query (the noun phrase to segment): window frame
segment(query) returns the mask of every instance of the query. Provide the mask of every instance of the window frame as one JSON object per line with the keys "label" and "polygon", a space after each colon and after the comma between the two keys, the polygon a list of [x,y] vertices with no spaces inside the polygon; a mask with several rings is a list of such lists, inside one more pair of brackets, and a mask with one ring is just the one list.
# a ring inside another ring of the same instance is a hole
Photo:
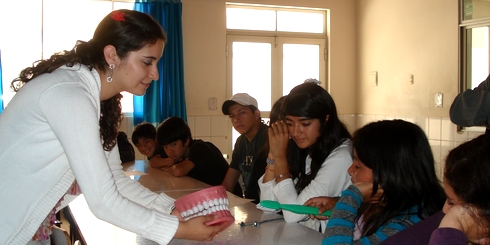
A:
{"label": "window frame", "polygon": [[[459,68],[458,89],[458,95],[468,89],[472,88],[468,75],[471,71],[468,70],[468,65],[469,61],[467,60],[468,54],[468,49],[470,44],[467,43],[468,38],[467,31],[470,29],[486,26],[490,28],[490,17],[486,17],[464,20],[464,0],[459,0],[459,28],[458,32],[459,40],[459,60],[458,64]],[[457,133],[463,133],[464,131],[485,133],[486,127],[482,126],[465,127],[457,125]],[[488,58],[490,59],[490,52]]]}

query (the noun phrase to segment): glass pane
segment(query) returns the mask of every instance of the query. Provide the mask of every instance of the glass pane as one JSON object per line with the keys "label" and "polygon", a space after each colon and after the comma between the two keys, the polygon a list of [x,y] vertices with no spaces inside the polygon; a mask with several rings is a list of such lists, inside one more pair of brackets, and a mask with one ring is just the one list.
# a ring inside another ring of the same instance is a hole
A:
{"label": "glass pane", "polygon": [[227,7],[226,12],[226,21],[227,29],[234,29],[253,30],[272,31],[276,31],[276,18],[274,10],[267,10],[251,9],[239,8]]}
{"label": "glass pane", "polygon": [[134,8],[134,3],[132,2],[114,2],[114,7],[115,11],[117,9],[126,9],[133,10]]}
{"label": "glass pane", "polygon": [[42,5],[42,1],[36,0],[25,0],[21,1],[0,1],[0,34],[1,32],[0,44],[2,64],[2,82],[4,106],[8,104],[15,93],[10,90],[10,82],[17,77],[22,69],[32,65],[33,62],[41,59],[42,41],[41,43],[42,25]]}
{"label": "glass pane", "polygon": [[319,45],[305,44],[283,44],[283,95],[287,95],[293,87],[303,82],[309,78],[313,78],[324,82],[319,79],[320,73],[320,56],[320,49]]}
{"label": "glass pane", "polygon": [[467,88],[474,88],[480,84],[487,77],[489,73],[489,27],[478,27],[480,28],[467,29],[467,57],[466,59],[467,65],[466,69],[467,73]]}
{"label": "glass pane", "polygon": [[321,13],[305,12],[281,11],[277,11],[277,30],[280,31],[295,32],[318,33],[324,33],[324,14]]}
{"label": "glass pane", "polygon": [[[87,41],[91,39],[94,31],[98,24],[112,9],[112,3],[109,1],[72,0],[71,0],[44,0],[43,39],[43,58],[49,58],[53,53],[65,50],[71,50],[75,45],[77,40]],[[76,6],[77,11],[72,11],[74,6]]]}
{"label": "glass pane", "polygon": [[490,17],[490,1],[486,0],[463,0],[462,11],[463,20],[469,20],[482,18],[486,17]]}
{"label": "glass pane", "polygon": [[259,110],[264,111],[270,111],[271,105],[271,43],[238,42],[233,42],[232,49],[233,54],[232,63],[232,93],[247,93],[256,99],[259,106]]}

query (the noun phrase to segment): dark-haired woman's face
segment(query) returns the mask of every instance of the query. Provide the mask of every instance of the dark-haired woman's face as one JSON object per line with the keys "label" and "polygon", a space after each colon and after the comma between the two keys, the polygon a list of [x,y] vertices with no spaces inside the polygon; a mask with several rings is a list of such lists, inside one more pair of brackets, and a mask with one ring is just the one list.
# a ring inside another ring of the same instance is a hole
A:
{"label": "dark-haired woman's face", "polygon": [[372,171],[373,170],[368,167],[358,158],[357,153],[354,149],[353,159],[354,158],[352,165],[349,167],[348,172],[351,177],[351,182],[354,184],[362,182],[373,183],[373,175]]}
{"label": "dark-haired woman's face", "polygon": [[299,117],[287,115],[286,117],[286,121],[289,133],[300,149],[305,149],[313,145],[317,140],[320,135],[320,120],[316,118]]}
{"label": "dark-haired woman's face", "polygon": [[462,204],[462,203],[459,198],[454,192],[453,188],[444,180],[443,186],[446,194],[446,201],[443,208],[443,213],[447,213],[451,208],[453,206]]}
{"label": "dark-haired woman's face", "polygon": [[139,50],[130,52],[126,58],[114,69],[113,83],[118,83],[120,91],[126,91],[135,95],[141,95],[145,94],[146,90],[150,85],[153,80],[157,80],[159,78],[159,74],[157,64],[163,53],[164,47],[164,43],[162,40],[158,40],[155,44],[148,44]]}

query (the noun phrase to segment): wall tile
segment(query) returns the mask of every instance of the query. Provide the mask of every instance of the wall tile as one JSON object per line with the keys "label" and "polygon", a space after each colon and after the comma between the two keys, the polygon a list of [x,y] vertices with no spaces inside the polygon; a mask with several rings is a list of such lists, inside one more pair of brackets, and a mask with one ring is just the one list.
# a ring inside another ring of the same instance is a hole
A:
{"label": "wall tile", "polygon": [[187,116],[187,123],[191,131],[192,136],[194,137],[196,135],[195,122],[195,116]]}
{"label": "wall tile", "polygon": [[443,163],[444,165],[447,156],[449,152],[450,151],[458,145],[460,145],[456,142],[452,141],[441,141],[441,163]]}
{"label": "wall tile", "polygon": [[198,136],[202,138],[204,136],[211,136],[211,117],[209,116],[196,116],[195,119],[195,126],[194,124],[195,130],[195,134],[196,138]]}
{"label": "wall tile", "polygon": [[356,119],[357,119],[356,115],[352,114],[346,114],[342,115],[339,115],[340,120],[345,124],[351,134],[356,130],[359,128],[357,128]]}
{"label": "wall tile", "polygon": [[357,118],[357,128],[361,128],[367,124],[371,122],[376,121],[376,117],[373,115],[358,115]]}
{"label": "wall tile", "polygon": [[410,122],[414,124],[417,124],[416,118],[414,117],[406,117],[404,120],[408,122]]}
{"label": "wall tile", "polygon": [[226,155],[225,159],[230,163],[231,159],[231,153],[226,150],[228,148],[227,146],[228,142],[226,137],[223,136],[219,137],[213,137],[215,136],[211,137],[211,141],[222,153],[222,154]]}
{"label": "wall tile", "polygon": [[227,122],[227,119],[228,117],[224,115],[220,116],[211,116],[211,136],[226,136],[229,130],[229,126]]}
{"label": "wall tile", "polygon": [[429,118],[429,125],[428,130],[429,128],[429,132],[428,136],[430,140],[440,140],[441,138],[441,118]]}
{"label": "wall tile", "polygon": [[429,132],[429,127],[428,118],[424,117],[416,117],[415,120],[415,124],[418,125],[426,134],[428,138]]}
{"label": "wall tile", "polygon": [[441,141],[437,140],[429,140],[429,143],[433,153],[434,159],[436,163],[440,163],[441,161]]}

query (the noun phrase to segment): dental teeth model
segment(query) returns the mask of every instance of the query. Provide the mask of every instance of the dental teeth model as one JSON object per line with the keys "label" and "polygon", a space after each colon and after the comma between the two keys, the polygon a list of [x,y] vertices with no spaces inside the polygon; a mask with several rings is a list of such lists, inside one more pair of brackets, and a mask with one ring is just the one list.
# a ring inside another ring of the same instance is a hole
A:
{"label": "dental teeth model", "polygon": [[180,198],[175,201],[175,206],[184,220],[187,220],[198,216],[202,216],[212,214],[218,217],[210,222],[206,223],[206,225],[215,225],[227,222],[229,223],[224,229],[233,223],[235,219],[231,214],[229,210],[229,206],[228,197],[224,186],[215,186],[206,188],[187,195]]}

